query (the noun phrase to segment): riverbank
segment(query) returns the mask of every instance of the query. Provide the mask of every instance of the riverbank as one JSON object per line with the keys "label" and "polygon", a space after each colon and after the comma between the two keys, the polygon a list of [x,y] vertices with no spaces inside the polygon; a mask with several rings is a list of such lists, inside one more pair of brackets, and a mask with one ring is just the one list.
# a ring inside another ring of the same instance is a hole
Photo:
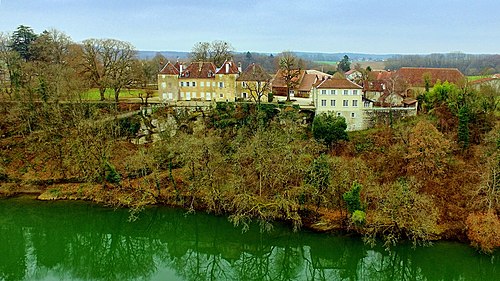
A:
{"label": "riverbank", "polygon": [[[159,108],[151,118],[138,115],[123,119],[103,118],[102,108],[68,104],[61,108],[60,115],[81,114],[82,120],[76,120],[70,127],[63,121],[54,128],[53,118],[42,119],[49,115],[40,115],[39,130],[25,136],[15,135],[0,139],[0,180],[4,194],[37,193],[43,200],[64,199],[87,200],[114,207],[126,207],[135,212],[148,205],[159,204],[226,215],[234,225],[248,226],[251,221],[258,221],[265,230],[276,221],[286,222],[294,229],[312,228],[319,232],[340,230],[360,234],[368,241],[381,241],[387,248],[404,240],[417,244],[440,239],[467,241],[486,252],[492,252],[500,244],[500,194],[497,181],[500,164],[500,122],[489,122],[482,131],[470,134],[478,139],[465,150],[459,145],[454,124],[443,125],[431,116],[416,116],[390,126],[382,125],[366,131],[351,132],[331,144],[315,137],[307,114],[294,107],[275,108],[264,105],[258,108],[250,104],[219,103],[210,111],[192,112],[177,108]],[[149,143],[137,144],[131,141],[142,126],[154,131],[153,118],[156,124],[166,124]]]}
{"label": "riverbank", "polygon": [[[130,210],[131,217],[135,217],[144,207],[156,205],[182,208],[187,211],[192,211],[211,212],[206,207],[198,204],[191,204],[197,200],[194,200],[189,204],[180,204],[187,199],[179,200],[179,194],[177,197],[168,190],[141,189],[139,190],[132,188],[119,187],[111,185],[80,183],[71,183],[36,185],[24,185],[17,183],[4,183],[0,185],[0,199],[5,199],[18,196],[29,196],[35,200],[45,201],[66,200],[88,201],[112,208],[126,208]],[[302,206],[300,211],[301,219],[303,223],[301,227],[319,233],[336,233],[338,232],[356,234],[361,236],[366,234],[363,229],[350,223],[346,214],[336,210],[330,210],[326,208],[316,208],[313,206]],[[428,241],[436,241],[440,240],[449,241],[457,241],[470,244],[470,241],[461,229],[446,229],[441,225],[441,235],[436,234]],[[218,215],[225,215],[230,216],[230,213],[218,213]],[[131,181],[127,183],[132,187],[135,183]]]}

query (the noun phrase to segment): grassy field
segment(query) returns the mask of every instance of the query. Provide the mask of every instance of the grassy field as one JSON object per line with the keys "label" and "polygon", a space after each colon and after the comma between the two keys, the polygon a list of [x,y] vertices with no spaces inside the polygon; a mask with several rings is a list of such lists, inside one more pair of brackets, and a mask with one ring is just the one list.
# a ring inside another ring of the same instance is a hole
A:
{"label": "grassy field", "polygon": [[[128,98],[137,98],[139,97],[139,93],[145,93],[145,90],[141,89],[125,89],[120,92],[119,98],[121,99]],[[88,91],[84,94],[82,98],[86,100],[100,100],[100,94],[98,89],[94,88]],[[105,93],[105,96],[106,100],[114,100],[114,94],[113,90],[109,89],[107,89]],[[153,96],[157,96],[157,92],[155,89]]]}
{"label": "grassy field", "polygon": [[334,61],[314,61],[314,63],[328,65],[335,65],[338,63]]}
{"label": "grassy field", "polygon": [[479,75],[475,76],[467,76],[468,81],[470,82],[478,80],[484,78],[489,77],[489,75]]}

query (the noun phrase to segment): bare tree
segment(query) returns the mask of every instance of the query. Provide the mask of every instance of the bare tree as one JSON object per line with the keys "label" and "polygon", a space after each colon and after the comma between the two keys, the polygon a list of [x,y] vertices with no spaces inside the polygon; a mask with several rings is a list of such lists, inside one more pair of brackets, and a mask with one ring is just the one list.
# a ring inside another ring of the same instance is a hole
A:
{"label": "bare tree", "polygon": [[84,60],[83,65],[91,81],[99,89],[101,101],[105,99],[104,95],[108,86],[114,90],[115,97],[115,101],[118,101],[118,97],[121,89],[132,82],[132,62],[136,54],[134,48],[130,43],[113,39],[88,39],[83,42],[83,56]]}
{"label": "bare tree", "polygon": [[255,64],[250,64],[240,76],[239,80],[243,82],[243,88],[249,91],[251,99],[255,101],[259,105],[260,105],[262,97],[267,95],[270,90],[270,82],[271,78],[269,74],[264,71],[259,65]]}
{"label": "bare tree", "polygon": [[190,54],[191,61],[206,61],[213,62],[216,66],[220,66],[227,60],[231,59],[233,50],[233,47],[228,43],[224,41],[216,40],[211,43],[207,42],[199,42],[195,44]]}
{"label": "bare tree", "polygon": [[290,90],[297,86],[299,82],[297,78],[298,78],[301,70],[299,66],[297,58],[290,52],[287,51],[282,53],[279,59],[279,67],[281,71],[282,77],[284,79],[287,89],[287,101],[290,101]]}

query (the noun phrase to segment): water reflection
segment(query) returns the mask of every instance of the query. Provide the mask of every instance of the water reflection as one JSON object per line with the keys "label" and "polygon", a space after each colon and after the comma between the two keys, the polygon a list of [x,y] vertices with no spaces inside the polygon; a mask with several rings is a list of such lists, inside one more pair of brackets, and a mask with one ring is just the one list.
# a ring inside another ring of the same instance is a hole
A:
{"label": "water reflection", "polygon": [[257,226],[242,234],[240,229],[232,227],[224,217],[217,217],[203,214],[187,215],[181,210],[154,208],[144,211],[136,222],[128,222],[129,213],[125,210],[112,210],[81,202],[40,202],[18,198],[0,201],[0,280],[262,280],[500,280],[500,262],[493,257],[479,255],[466,246],[450,243],[439,243],[432,247],[412,249],[408,246],[400,246],[389,252],[376,248],[367,247],[357,238],[308,233],[292,233],[287,228],[277,226],[272,233],[260,233]]}

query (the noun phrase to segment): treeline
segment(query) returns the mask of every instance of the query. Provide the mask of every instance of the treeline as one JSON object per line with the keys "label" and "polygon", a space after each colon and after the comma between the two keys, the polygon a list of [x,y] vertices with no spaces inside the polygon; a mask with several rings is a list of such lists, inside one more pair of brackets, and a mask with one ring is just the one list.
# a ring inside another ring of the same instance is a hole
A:
{"label": "treeline", "polygon": [[105,99],[104,93],[108,90],[114,91],[114,101],[118,101],[121,90],[133,88],[149,89],[149,96],[156,87],[158,72],[165,62],[165,58],[159,56],[146,60],[137,59],[135,48],[130,43],[114,39],[87,39],[79,43],[75,42],[65,33],[54,29],[44,31],[39,34],[35,33],[30,27],[21,25],[15,31],[7,33],[0,33],[0,94],[2,98],[14,101],[41,101],[48,102],[74,100],[81,100],[90,88],[98,88],[101,100]]}
{"label": "treeline", "polygon": [[500,55],[497,54],[493,55],[479,55],[459,53],[450,53],[446,54],[414,55],[398,55],[388,59],[385,64],[387,69],[392,69],[390,70],[398,69],[402,67],[422,67],[445,68],[458,68],[465,75],[488,75],[496,73],[500,73]]}

